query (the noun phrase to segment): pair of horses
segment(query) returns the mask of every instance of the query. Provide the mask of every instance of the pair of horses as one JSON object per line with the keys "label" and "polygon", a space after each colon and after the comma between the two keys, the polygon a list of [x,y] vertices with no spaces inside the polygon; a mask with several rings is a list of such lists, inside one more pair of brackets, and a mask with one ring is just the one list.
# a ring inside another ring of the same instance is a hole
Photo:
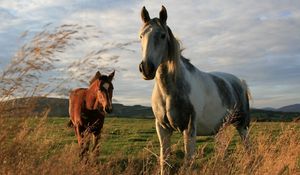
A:
{"label": "pair of horses", "polygon": [[[167,13],[166,9],[163,5],[158,18],[150,18],[149,14],[145,7],[142,8],[141,15],[143,23],[140,33],[140,37],[142,48],[142,61],[138,67],[144,79],[149,80],[155,79],[155,83],[152,95],[152,107],[155,117],[155,124],[160,143],[160,155],[161,175],[166,171],[166,161],[170,152],[170,138],[173,131],[179,131],[183,133],[184,141],[184,147],[187,160],[191,160],[195,152],[196,140],[196,136],[203,136],[216,134],[225,121],[234,124],[240,135],[243,142],[247,145],[248,139],[248,130],[250,121],[249,108],[249,102],[250,94],[246,82],[231,74],[219,72],[206,73],[201,71],[191,64],[190,61],[182,56],[180,46],[167,24]],[[80,127],[85,126],[80,119],[82,117],[76,117],[72,114],[72,122],[79,127],[79,132],[76,128],[77,136],[80,134]],[[85,90],[78,90],[71,93],[71,103],[74,95],[77,95],[78,101],[89,96],[79,94],[86,94]],[[95,102],[84,105],[89,110],[97,110],[96,97],[92,97]],[[97,80],[94,93],[101,94],[99,89],[101,82]],[[107,81],[107,87],[111,87],[111,81]],[[234,111],[229,119],[229,111]],[[76,115],[80,115],[82,111],[78,111]],[[100,122],[100,129],[104,123]],[[98,101],[99,106],[102,102]],[[83,112],[85,117],[87,114]],[[82,101],[81,105],[85,104]]]}

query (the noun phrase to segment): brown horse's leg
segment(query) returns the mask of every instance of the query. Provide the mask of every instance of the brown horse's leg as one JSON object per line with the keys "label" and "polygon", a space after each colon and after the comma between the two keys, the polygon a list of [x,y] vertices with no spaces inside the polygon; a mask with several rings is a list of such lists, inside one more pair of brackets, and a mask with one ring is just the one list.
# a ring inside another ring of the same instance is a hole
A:
{"label": "brown horse's leg", "polygon": [[77,125],[73,128],[75,129],[75,133],[77,137],[78,143],[80,147],[80,151],[81,149],[79,156],[81,160],[83,157],[84,152],[82,150],[83,145],[82,138],[79,128],[79,126]]}
{"label": "brown horse's leg", "polygon": [[89,143],[88,143],[86,139],[87,139],[89,138],[85,138],[84,128],[82,126],[78,125],[75,128],[76,135],[78,140],[78,144],[79,144],[81,151],[80,150],[80,155],[79,155],[81,159],[82,159],[85,153],[87,152]]}
{"label": "brown horse's leg", "polygon": [[[101,131],[103,127],[104,121],[104,115],[103,117],[101,113],[97,115],[100,116],[98,120],[96,121],[94,125],[96,125],[96,126],[93,131],[93,146],[92,151],[93,151],[97,148],[98,150],[98,146],[99,142],[98,144],[101,135]],[[96,151],[98,151],[97,149]]]}
{"label": "brown horse's leg", "polygon": [[98,147],[100,136],[100,134],[93,134],[93,146],[92,151],[94,151],[96,149],[97,152],[99,150],[97,149]]}
{"label": "brown horse's leg", "polygon": [[83,132],[82,147],[82,151],[81,149],[82,154],[84,154],[88,152],[90,147],[91,138],[91,134],[86,130],[82,131]]}
{"label": "brown horse's leg", "polygon": [[76,136],[77,136],[78,143],[81,148],[82,144],[82,138],[79,128],[78,124],[77,126],[74,127]]}

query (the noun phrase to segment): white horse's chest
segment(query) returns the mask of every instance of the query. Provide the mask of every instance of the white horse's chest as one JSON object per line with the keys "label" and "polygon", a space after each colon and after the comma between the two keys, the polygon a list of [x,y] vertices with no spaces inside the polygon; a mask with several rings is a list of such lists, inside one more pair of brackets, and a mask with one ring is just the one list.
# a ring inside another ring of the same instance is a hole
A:
{"label": "white horse's chest", "polygon": [[156,118],[159,122],[164,128],[169,128],[175,130],[182,131],[188,128],[188,123],[189,125],[190,118],[194,116],[194,111],[193,107],[190,103],[189,99],[188,94],[184,95],[179,95],[181,94],[175,95],[174,94],[170,95],[162,94],[158,86],[156,85],[155,85],[152,96],[152,107]]}

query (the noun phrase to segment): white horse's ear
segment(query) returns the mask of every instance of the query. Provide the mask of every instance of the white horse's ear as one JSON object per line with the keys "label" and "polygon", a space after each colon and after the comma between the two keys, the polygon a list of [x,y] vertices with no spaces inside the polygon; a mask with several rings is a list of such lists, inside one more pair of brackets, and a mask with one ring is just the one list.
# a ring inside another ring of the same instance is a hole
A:
{"label": "white horse's ear", "polygon": [[145,7],[144,5],[141,12],[141,17],[143,22],[146,23],[150,21],[150,17],[148,12],[146,8]]}
{"label": "white horse's ear", "polygon": [[115,70],[111,73],[110,73],[108,77],[109,77],[109,81],[113,81],[112,80],[115,74]]}
{"label": "white horse's ear", "polygon": [[162,5],[161,11],[160,11],[159,15],[160,21],[163,23],[161,24],[166,24],[167,18],[167,12],[166,8]]}

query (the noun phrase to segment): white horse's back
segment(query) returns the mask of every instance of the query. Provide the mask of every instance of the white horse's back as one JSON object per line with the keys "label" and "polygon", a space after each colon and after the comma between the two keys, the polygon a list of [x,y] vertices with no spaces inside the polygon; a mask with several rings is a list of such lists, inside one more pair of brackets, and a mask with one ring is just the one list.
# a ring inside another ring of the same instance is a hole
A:
{"label": "white horse's back", "polygon": [[[224,117],[232,111],[237,110],[241,110],[246,113],[248,102],[247,101],[248,89],[246,83],[235,76],[231,74],[222,72],[209,72],[211,73],[202,72],[195,67],[196,71],[190,72],[186,69],[186,79],[188,79],[191,87],[190,100],[194,107],[196,120],[197,135],[202,136],[207,135],[211,135],[216,134],[219,128],[225,120]],[[240,103],[247,103],[247,104],[243,105]]]}

